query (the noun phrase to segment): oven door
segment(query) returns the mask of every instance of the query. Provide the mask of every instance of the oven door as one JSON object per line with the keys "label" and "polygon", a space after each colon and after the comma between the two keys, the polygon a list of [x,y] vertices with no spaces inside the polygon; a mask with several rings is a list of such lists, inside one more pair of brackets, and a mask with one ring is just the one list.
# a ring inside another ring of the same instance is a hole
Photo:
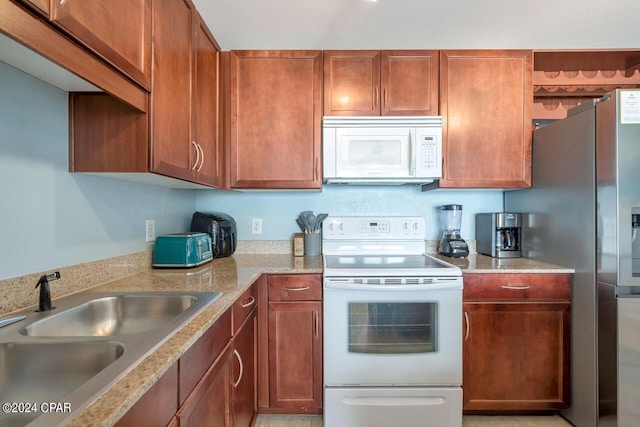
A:
{"label": "oven door", "polygon": [[461,386],[462,381],[462,277],[458,281],[420,285],[357,285],[350,283],[341,283],[339,279],[333,278],[324,282],[324,378],[326,387],[359,386],[403,385]]}

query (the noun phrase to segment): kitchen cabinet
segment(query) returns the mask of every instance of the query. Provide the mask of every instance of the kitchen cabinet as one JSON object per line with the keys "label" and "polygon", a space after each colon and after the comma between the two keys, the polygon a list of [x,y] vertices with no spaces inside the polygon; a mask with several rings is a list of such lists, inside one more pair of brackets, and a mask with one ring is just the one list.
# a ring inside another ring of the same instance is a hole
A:
{"label": "kitchen cabinet", "polygon": [[439,57],[437,51],[421,50],[384,50],[382,51],[324,51],[324,115],[331,116],[424,115],[438,115],[438,79]]}
{"label": "kitchen cabinet", "polygon": [[268,275],[267,284],[268,302],[264,302],[267,312],[267,324],[259,326],[266,329],[263,333],[266,339],[263,343],[261,358],[265,358],[266,374],[261,380],[266,382],[261,388],[262,393],[269,393],[260,397],[260,412],[269,413],[297,413],[318,414],[322,413],[322,397],[323,393],[322,372],[322,288],[321,274],[293,275]]}
{"label": "kitchen cabinet", "polygon": [[439,183],[439,187],[460,188],[526,188],[531,186],[531,164],[532,134],[531,129],[533,89],[532,85],[533,53],[528,50],[462,50],[458,51],[440,51],[440,112],[443,118],[443,176]]}
{"label": "kitchen cabinet", "polygon": [[[48,15],[49,2],[38,0],[22,3],[25,7],[11,0],[0,0],[0,31],[15,41],[43,57],[76,75],[130,106],[137,112],[146,112],[148,108],[148,92],[133,82],[87,49],[79,45],[49,23],[30,12],[33,8],[26,9],[26,4],[33,4],[46,10]],[[34,74],[44,71],[41,69],[33,69]]]}
{"label": "kitchen cabinet", "polygon": [[82,0],[52,0],[50,6],[50,17],[51,21],[127,75],[148,90],[150,86],[151,74],[151,0],[93,0],[89,2]]}
{"label": "kitchen cabinet", "polygon": [[19,0],[22,2],[34,8],[37,12],[42,13],[46,16],[48,17],[50,13],[50,10],[51,6],[49,0]]}
{"label": "kitchen cabinet", "polygon": [[131,426],[148,427],[167,426],[172,420],[177,410],[178,374],[178,364],[176,363],[166,372],[160,378],[115,425],[115,427],[127,427]]}
{"label": "kitchen cabinet", "polygon": [[74,93],[70,95],[71,132],[70,143],[70,171],[109,174],[117,174],[125,179],[140,180],[178,188],[190,187],[187,183],[162,178],[166,176],[212,187],[223,187],[223,149],[220,136],[219,93],[220,51],[215,40],[189,0],[172,0],[153,3],[154,30],[152,91],[149,98],[150,114],[144,114],[102,94]]}
{"label": "kitchen cabinet", "polygon": [[256,389],[257,385],[257,360],[258,318],[257,314],[258,300],[258,283],[256,282],[240,296],[233,306],[233,339],[234,355],[232,376],[233,386],[232,404],[231,408],[233,427],[248,427],[252,425],[257,415]]}
{"label": "kitchen cabinet", "polygon": [[463,297],[464,319],[463,366],[463,410],[468,411],[536,411],[566,409],[569,403],[570,306],[572,274],[465,274]]}
{"label": "kitchen cabinet", "polygon": [[282,189],[321,189],[322,177],[320,155],[321,146],[322,92],[322,51],[230,51],[230,66],[230,188]]}

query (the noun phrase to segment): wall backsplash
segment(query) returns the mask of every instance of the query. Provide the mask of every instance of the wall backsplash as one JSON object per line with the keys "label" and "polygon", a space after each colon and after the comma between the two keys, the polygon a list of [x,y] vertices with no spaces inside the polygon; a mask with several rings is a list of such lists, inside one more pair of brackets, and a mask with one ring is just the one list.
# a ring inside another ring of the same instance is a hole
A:
{"label": "wall backsplash", "polygon": [[0,62],[0,196],[0,280],[126,254],[147,250],[151,245],[145,242],[145,219],[156,219],[156,234],[187,230],[195,204],[194,190],[174,190],[98,177],[68,173],[68,97],[67,93]]}
{"label": "wall backsplash", "polygon": [[[325,212],[332,216],[345,215],[415,215],[425,217],[427,228],[427,239],[439,239],[441,235],[438,213],[441,205],[454,203],[463,204],[463,217],[461,233],[464,239],[475,239],[475,213],[503,211],[503,192],[498,190],[439,190],[428,192],[421,192],[419,186],[382,187],[366,186],[325,186],[322,191],[270,192],[196,191],[196,209],[202,211],[221,211],[229,214],[236,220],[238,228],[238,236],[240,240],[287,240],[292,238],[292,234],[300,231],[295,221],[299,213],[305,210],[312,210],[315,214]],[[263,234],[259,235],[251,234],[251,220],[255,216],[263,219]]]}

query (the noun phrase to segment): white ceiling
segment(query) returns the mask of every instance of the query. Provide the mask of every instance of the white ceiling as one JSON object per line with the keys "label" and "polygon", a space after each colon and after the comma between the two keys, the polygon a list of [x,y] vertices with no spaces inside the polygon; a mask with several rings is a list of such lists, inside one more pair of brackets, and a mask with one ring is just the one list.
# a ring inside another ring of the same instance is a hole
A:
{"label": "white ceiling", "polygon": [[376,0],[193,0],[223,50],[242,49],[494,49],[563,49],[640,48],[640,0]]}

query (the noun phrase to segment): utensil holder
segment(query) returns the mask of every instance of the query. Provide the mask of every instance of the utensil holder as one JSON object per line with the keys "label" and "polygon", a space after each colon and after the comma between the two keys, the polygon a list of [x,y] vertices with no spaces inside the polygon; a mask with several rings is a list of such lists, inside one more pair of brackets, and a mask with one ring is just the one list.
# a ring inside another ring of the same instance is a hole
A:
{"label": "utensil holder", "polygon": [[321,255],[321,233],[315,234],[304,234],[304,255]]}

